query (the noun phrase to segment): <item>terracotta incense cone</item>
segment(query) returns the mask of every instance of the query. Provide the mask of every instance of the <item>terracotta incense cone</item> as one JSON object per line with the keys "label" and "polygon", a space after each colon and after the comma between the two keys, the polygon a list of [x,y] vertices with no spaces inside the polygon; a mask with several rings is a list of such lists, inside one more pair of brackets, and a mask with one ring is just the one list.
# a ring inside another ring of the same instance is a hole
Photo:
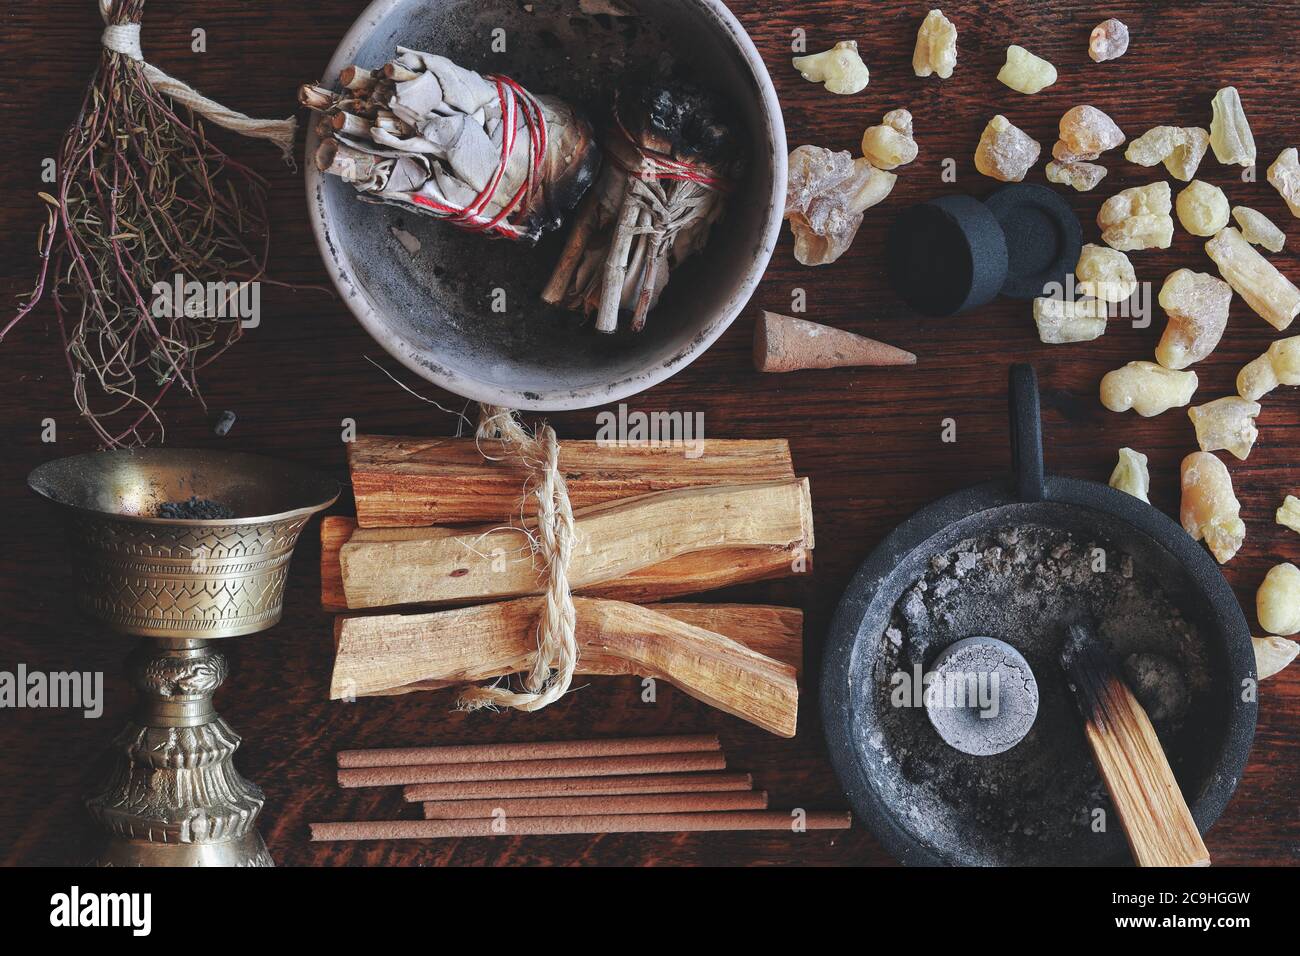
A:
{"label": "terracotta incense cone", "polygon": [[805,369],[865,366],[889,366],[914,365],[917,360],[914,354],[869,338],[806,320],[765,311],[756,324],[754,342],[754,363],[757,370],[767,372],[786,372]]}

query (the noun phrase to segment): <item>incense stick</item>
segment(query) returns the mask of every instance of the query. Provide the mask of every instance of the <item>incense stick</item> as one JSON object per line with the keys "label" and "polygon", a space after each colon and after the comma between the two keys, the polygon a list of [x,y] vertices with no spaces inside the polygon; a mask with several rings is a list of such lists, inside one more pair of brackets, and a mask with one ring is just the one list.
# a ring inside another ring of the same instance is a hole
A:
{"label": "incense stick", "polygon": [[429,801],[423,804],[423,814],[426,819],[483,819],[503,815],[507,817],[558,817],[621,814],[650,814],[766,810],[769,804],[766,791],[735,791],[737,792],[616,795],[603,795],[492,800]]}
{"label": "incense stick", "polygon": [[709,771],[724,770],[727,762],[721,752],[687,754],[659,754],[543,760],[519,760],[489,763],[440,764],[344,769],[338,771],[338,782],[341,787],[367,787],[462,781],[499,780]]}
{"label": "incense stick", "polygon": [[480,799],[495,799],[652,793],[687,793],[739,791],[752,789],[753,777],[747,773],[665,773],[633,776],[585,777],[488,781],[468,781],[411,785],[404,788],[403,797],[408,802]]}
{"label": "incense stick", "polygon": [[339,768],[358,768],[473,763],[491,763],[521,760],[585,758],[590,757],[705,752],[718,751],[722,748],[717,735],[694,735],[496,744],[439,746],[340,751],[337,756]]}

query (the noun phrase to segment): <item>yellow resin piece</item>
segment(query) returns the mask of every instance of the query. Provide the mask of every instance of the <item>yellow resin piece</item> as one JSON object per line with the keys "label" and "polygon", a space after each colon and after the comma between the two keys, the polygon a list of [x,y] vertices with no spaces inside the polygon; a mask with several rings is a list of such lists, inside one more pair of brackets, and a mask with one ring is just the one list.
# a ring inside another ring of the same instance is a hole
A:
{"label": "yellow resin piece", "polygon": [[1226,165],[1236,164],[1246,168],[1256,163],[1256,149],[1254,139],[1236,87],[1225,87],[1218,91],[1212,101],[1211,146],[1218,161]]}
{"label": "yellow resin piece", "polygon": [[1109,486],[1133,496],[1149,504],[1149,495],[1150,481],[1147,456],[1128,447],[1119,448],[1119,457],[1118,462],[1109,480]]}
{"label": "yellow resin piece", "polygon": [[856,40],[838,42],[832,49],[820,53],[793,58],[793,64],[805,79],[823,84],[829,92],[845,95],[854,94],[866,88],[869,82],[869,70],[859,55]]}
{"label": "yellow resin piece", "polygon": [[1095,62],[1103,62],[1115,59],[1123,55],[1128,49],[1130,38],[1128,27],[1119,19],[1111,18],[1098,24],[1091,32],[1089,43],[1089,56]]}
{"label": "yellow resin piece", "polygon": [[1210,144],[1210,135],[1206,130],[1194,127],[1184,128],[1169,126],[1157,126],[1130,143],[1124,157],[1129,161],[1148,168],[1162,162],[1170,174],[1183,181],[1191,181]]}
{"label": "yellow resin piece", "polygon": [[1000,114],[994,116],[985,127],[976,149],[975,164],[978,171],[982,174],[1004,182],[1020,182],[1037,160],[1041,148],[1039,144]]}
{"label": "yellow resin piece", "polygon": [[1075,272],[1077,290],[1083,295],[1097,298],[1107,302],[1116,303],[1127,301],[1136,290],[1138,285],[1134,269],[1128,257],[1121,251],[1090,243],[1083,246]]}
{"label": "yellow resin piece", "polygon": [[1158,362],[1166,368],[1183,369],[1209,356],[1220,342],[1228,322],[1232,291],[1228,284],[1215,276],[1180,268],[1166,278],[1158,297],[1159,304],[1168,314],[1168,324],[1155,353]]}
{"label": "yellow resin piece", "polygon": [[1261,681],[1274,675],[1287,667],[1300,653],[1300,643],[1276,636],[1269,636],[1264,638],[1252,638],[1258,677]]}
{"label": "yellow resin piece", "polygon": [[1187,406],[1198,386],[1198,378],[1195,372],[1171,370],[1151,362],[1135,361],[1108,373],[1102,378],[1099,397],[1106,408],[1115,412],[1133,410],[1143,417],[1152,417],[1173,408]]}
{"label": "yellow resin piece", "polygon": [[1068,162],[1060,163],[1053,161],[1046,165],[1046,178],[1051,182],[1070,186],[1077,191],[1084,192],[1094,189],[1107,174],[1105,167],[1087,162]]}
{"label": "yellow resin piece", "polygon": [[1263,214],[1249,207],[1235,206],[1232,210],[1232,215],[1245,239],[1252,244],[1260,246],[1274,253],[1282,251],[1285,245],[1286,238],[1285,233]]}
{"label": "yellow resin piece", "polygon": [[1230,475],[1225,465],[1214,454],[1197,452],[1186,456],[1181,465],[1181,480],[1182,494],[1180,516],[1184,529],[1197,541],[1204,540],[1214,556],[1222,565],[1232,559],[1244,543],[1246,528],[1240,517],[1240,504],[1234,492]]}
{"label": "yellow resin piece", "polygon": [[913,116],[907,109],[895,109],[885,114],[881,125],[868,128],[864,134],[861,145],[863,154],[876,168],[890,170],[913,161],[917,157],[918,147],[913,136]]}
{"label": "yellow resin piece", "polygon": [[1276,511],[1276,522],[1281,525],[1300,534],[1300,498],[1288,494],[1284,500],[1283,505]]}
{"label": "yellow resin piece", "polygon": [[1234,396],[1230,396],[1191,408],[1188,413],[1196,431],[1198,443],[1202,451],[1209,452],[1223,450],[1227,451],[1240,460],[1246,460],[1259,434],[1255,421],[1261,410],[1259,403]]}
{"label": "yellow resin piece", "polygon": [[1033,316],[1038,329],[1040,340],[1046,344],[1064,344],[1094,340],[1106,332],[1107,315],[1104,303],[1096,299],[1087,298],[1074,301],[1053,298],[1041,297],[1033,301]]}
{"label": "yellow resin piece", "polygon": [[1212,236],[1229,223],[1230,205],[1224,192],[1218,187],[1200,180],[1194,180],[1180,191],[1176,201],[1176,209],[1179,220],[1185,230],[1194,235],[1202,237]]}
{"label": "yellow resin piece", "polygon": [[1125,136],[1121,130],[1106,113],[1090,105],[1081,105],[1068,110],[1058,122],[1059,142],[1053,147],[1053,156],[1059,161],[1068,163],[1095,160],[1102,153],[1123,144]]}
{"label": "yellow resin piece", "polygon": [[1274,635],[1289,636],[1300,632],[1300,569],[1290,563],[1281,563],[1271,569],[1258,589],[1256,597],[1257,617],[1262,628]]}
{"label": "yellow resin piece", "polygon": [[957,61],[957,30],[951,21],[938,9],[932,9],[927,15],[918,32],[913,58],[913,67],[916,77],[926,77],[935,74],[944,79],[951,77]]}
{"label": "yellow resin piece", "polygon": [[1035,55],[1026,49],[1017,45],[1007,47],[1006,62],[997,75],[998,80],[1012,89],[1025,94],[1034,94],[1055,83],[1057,79],[1057,70],[1050,62]]}
{"label": "yellow resin piece", "polygon": [[1235,228],[1226,227],[1205,245],[1206,251],[1218,267],[1221,275],[1255,312],[1280,331],[1287,329],[1300,311],[1300,290],[1249,244]]}
{"label": "yellow resin piece", "polygon": [[1275,187],[1286,203],[1293,216],[1300,217],[1300,159],[1296,148],[1292,147],[1283,150],[1267,171],[1268,182]]}
{"label": "yellow resin piece", "polygon": [[1257,401],[1280,385],[1300,385],[1300,336],[1274,341],[1265,353],[1242,368],[1236,380],[1238,393],[1247,400]]}
{"label": "yellow resin piece", "polygon": [[1102,231],[1102,239],[1112,248],[1122,251],[1169,247],[1172,241],[1173,231],[1171,190],[1167,182],[1161,181],[1147,185],[1126,189],[1107,200],[1102,206],[1097,218],[1098,225]]}

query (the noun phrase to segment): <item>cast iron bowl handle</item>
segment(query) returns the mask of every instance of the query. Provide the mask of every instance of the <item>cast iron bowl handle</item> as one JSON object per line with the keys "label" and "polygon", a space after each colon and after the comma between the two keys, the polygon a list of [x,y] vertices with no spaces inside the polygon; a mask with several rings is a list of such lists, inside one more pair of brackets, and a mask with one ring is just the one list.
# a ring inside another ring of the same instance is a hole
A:
{"label": "cast iron bowl handle", "polygon": [[1045,487],[1040,403],[1036,372],[1030,364],[1019,363],[1011,365],[1009,401],[1013,479],[1017,497],[1024,502],[1040,501],[1045,498]]}

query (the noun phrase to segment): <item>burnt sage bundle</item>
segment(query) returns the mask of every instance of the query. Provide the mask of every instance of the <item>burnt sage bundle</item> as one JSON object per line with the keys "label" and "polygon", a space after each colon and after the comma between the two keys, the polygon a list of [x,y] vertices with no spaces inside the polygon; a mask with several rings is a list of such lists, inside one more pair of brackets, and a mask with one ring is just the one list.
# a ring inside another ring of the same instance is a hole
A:
{"label": "burnt sage bundle", "polygon": [[738,172],[739,160],[734,138],[719,100],[696,86],[680,82],[655,82],[623,90],[615,97],[605,143],[608,160],[599,181],[584,202],[543,296],[548,303],[595,316],[596,331],[615,333],[622,313],[629,313],[628,329],[641,332],[674,269],[705,246],[712,226],[724,212],[725,198]]}
{"label": "burnt sage bundle", "polygon": [[300,88],[302,104],[324,115],[319,128],[322,139],[315,158],[318,168],[353,185],[363,200],[399,206],[447,221],[466,230],[531,242],[557,227],[590,186],[601,161],[589,123],[566,102],[551,96],[536,96],[508,77],[481,74],[457,65],[445,57],[400,47],[395,58],[379,69],[351,65],[339,76],[340,93],[313,84]]}
{"label": "burnt sage bundle", "polygon": [[[209,142],[199,116],[240,134],[270,140],[291,157],[295,120],[257,120],[225,108],[144,61],[139,38],[145,0],[98,0],[104,24],[103,53],[78,115],[60,143],[53,193],[41,193],[49,216],[37,242],[41,263],[34,291],[0,332],[0,340],[48,294],[52,302],[67,357],[77,407],[106,446],[142,444],[162,429],[156,406],[176,385],[202,400],[196,375],[240,336],[243,314],[231,301],[247,299],[250,285],[264,278],[269,238],[263,179]],[[205,290],[176,301],[175,289]]]}

